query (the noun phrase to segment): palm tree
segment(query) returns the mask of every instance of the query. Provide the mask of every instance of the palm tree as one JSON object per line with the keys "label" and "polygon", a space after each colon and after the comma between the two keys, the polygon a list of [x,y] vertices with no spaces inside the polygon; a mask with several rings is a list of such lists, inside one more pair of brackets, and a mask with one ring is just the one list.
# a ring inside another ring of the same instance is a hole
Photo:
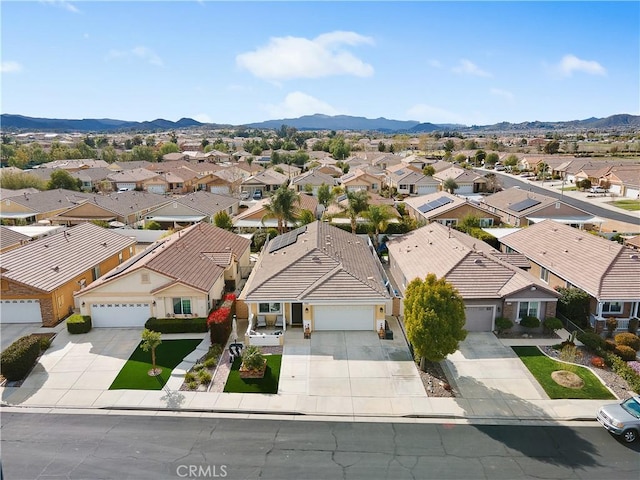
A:
{"label": "palm tree", "polygon": [[351,222],[352,233],[355,234],[357,227],[357,217],[368,208],[368,194],[366,190],[358,190],[354,192],[347,190],[347,200],[348,204],[345,210]]}
{"label": "palm tree", "polygon": [[367,211],[362,215],[368,219],[370,229],[374,232],[373,243],[377,252],[378,246],[378,238],[380,233],[384,233],[388,227],[389,221],[393,216],[388,206],[386,205],[370,205]]}
{"label": "palm tree", "polygon": [[457,184],[453,178],[448,178],[444,181],[443,186],[444,190],[448,191],[449,193],[454,194],[455,190],[459,188],[458,184]]}
{"label": "palm tree", "polygon": [[270,202],[263,207],[267,212],[263,217],[262,221],[269,218],[276,218],[278,223],[277,227],[279,234],[284,233],[287,228],[289,223],[293,223],[297,220],[295,209],[296,204],[300,204],[300,199],[299,194],[285,186],[281,186],[270,199]]}

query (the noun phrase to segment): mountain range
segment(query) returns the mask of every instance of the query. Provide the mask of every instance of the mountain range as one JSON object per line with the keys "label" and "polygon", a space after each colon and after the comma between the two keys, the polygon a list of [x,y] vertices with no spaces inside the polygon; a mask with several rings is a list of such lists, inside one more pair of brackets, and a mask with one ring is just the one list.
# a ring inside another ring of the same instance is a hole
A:
{"label": "mountain range", "polygon": [[[630,130],[640,128],[640,116],[624,114],[613,115],[605,118],[591,118],[580,120],[557,122],[547,122],[537,121],[517,123],[503,122],[487,126],[422,123],[415,121],[404,121],[388,119],[382,117],[374,119],[343,115],[332,116],[317,114],[295,118],[279,119],[243,125],[250,128],[267,129],[277,129],[284,125],[302,130],[329,130],[374,131],[384,133],[424,133],[440,131],[476,132],[481,133],[500,132],[567,131],[598,129]],[[2,114],[0,118],[0,128],[4,131],[88,132],[145,132],[193,128],[230,128],[234,126],[226,124],[202,123],[190,118],[182,118],[176,122],[162,119],[140,122],[109,119],[59,119],[37,118],[20,115]]]}

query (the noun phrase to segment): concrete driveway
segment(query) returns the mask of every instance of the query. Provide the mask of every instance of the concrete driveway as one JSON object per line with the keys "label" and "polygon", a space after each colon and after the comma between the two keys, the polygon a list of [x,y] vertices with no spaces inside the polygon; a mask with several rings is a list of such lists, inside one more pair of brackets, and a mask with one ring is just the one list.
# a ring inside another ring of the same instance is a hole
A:
{"label": "concrete driveway", "polygon": [[444,363],[450,374],[452,380],[461,396],[466,399],[509,399],[515,397],[526,400],[537,400],[549,398],[532,375],[510,347],[503,345],[493,333],[470,332],[465,340],[461,343],[458,351],[448,356]]}
{"label": "concrete driveway", "polygon": [[375,332],[362,331],[342,332],[313,332],[311,340],[302,339],[299,331],[285,338],[279,388],[279,394],[291,394],[313,397],[333,398],[338,402],[344,402],[346,397],[360,398],[363,402],[373,398],[426,397],[424,386],[404,340],[398,337],[396,329],[396,338],[392,340],[380,340]]}
{"label": "concrete driveway", "polygon": [[43,328],[41,323],[34,323],[12,324],[0,323],[0,351],[4,351],[8,346],[21,337],[35,333],[45,333],[58,331],[60,329]]}

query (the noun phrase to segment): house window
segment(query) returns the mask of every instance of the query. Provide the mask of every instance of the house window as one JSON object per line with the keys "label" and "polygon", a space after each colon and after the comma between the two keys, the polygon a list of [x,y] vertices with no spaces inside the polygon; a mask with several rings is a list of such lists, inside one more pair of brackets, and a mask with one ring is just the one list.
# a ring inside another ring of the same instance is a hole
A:
{"label": "house window", "polygon": [[453,226],[457,225],[457,219],[439,219],[438,222],[439,223],[446,226]]}
{"label": "house window", "polygon": [[493,218],[483,218],[481,219],[480,220],[480,227],[484,227],[484,228],[493,226]]}
{"label": "house window", "polygon": [[121,251],[118,255],[119,264],[120,263],[124,262],[123,261],[123,254]]}
{"label": "house window", "polygon": [[277,302],[271,302],[269,303],[259,303],[259,313],[266,313],[264,314],[273,313],[281,313],[281,303]]}
{"label": "house window", "polygon": [[622,302],[604,302],[602,308],[602,313],[605,314],[618,314],[622,312],[622,308],[623,304]]}
{"label": "house window", "polygon": [[549,272],[546,268],[542,267],[541,266],[540,275],[540,279],[547,283],[549,282]]}
{"label": "house window", "polygon": [[173,314],[181,314],[185,315],[187,314],[191,314],[191,300],[187,298],[173,298]]}
{"label": "house window", "polygon": [[400,190],[406,190],[408,189],[408,185],[406,184],[400,184],[399,187]]}
{"label": "house window", "polygon": [[92,269],[92,277],[93,281],[97,280],[100,276],[100,266],[98,265]]}
{"label": "house window", "polygon": [[537,318],[539,311],[539,306],[540,302],[534,301],[536,302],[519,302],[518,314],[518,318],[521,319],[527,316],[532,316]]}

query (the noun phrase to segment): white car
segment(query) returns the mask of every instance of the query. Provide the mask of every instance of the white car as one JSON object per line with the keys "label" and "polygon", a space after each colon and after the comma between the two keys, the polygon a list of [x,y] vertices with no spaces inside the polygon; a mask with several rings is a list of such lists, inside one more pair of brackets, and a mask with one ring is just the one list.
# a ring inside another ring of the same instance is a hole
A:
{"label": "white car", "polygon": [[606,189],[602,187],[595,186],[590,188],[590,193],[606,193],[607,191]]}
{"label": "white car", "polygon": [[621,436],[624,441],[628,443],[634,442],[637,439],[640,432],[640,396],[635,396],[620,403],[608,404],[599,408],[597,415],[597,419],[607,430],[616,435]]}

